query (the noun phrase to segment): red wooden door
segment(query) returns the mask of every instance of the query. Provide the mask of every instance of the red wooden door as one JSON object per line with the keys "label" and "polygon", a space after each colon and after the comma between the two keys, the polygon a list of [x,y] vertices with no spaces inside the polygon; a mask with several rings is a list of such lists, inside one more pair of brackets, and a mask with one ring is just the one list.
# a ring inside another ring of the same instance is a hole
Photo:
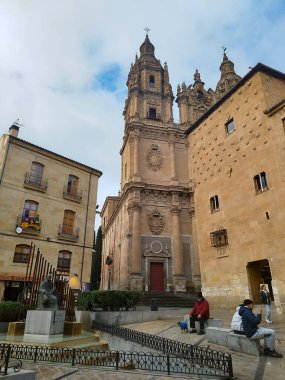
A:
{"label": "red wooden door", "polygon": [[150,291],[157,292],[163,292],[164,290],[164,282],[163,267],[163,263],[155,262],[151,262],[150,265]]}

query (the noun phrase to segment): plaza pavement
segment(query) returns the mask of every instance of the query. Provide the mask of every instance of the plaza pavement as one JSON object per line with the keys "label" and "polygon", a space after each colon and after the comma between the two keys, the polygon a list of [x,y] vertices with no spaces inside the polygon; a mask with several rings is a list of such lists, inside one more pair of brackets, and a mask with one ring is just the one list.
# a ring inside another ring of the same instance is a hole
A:
{"label": "plaza pavement", "polygon": [[[123,326],[136,330],[180,341],[191,344],[195,344],[204,347],[232,354],[234,378],[242,380],[281,380],[285,379],[285,315],[281,315],[277,314],[273,305],[272,310],[272,319],[274,323],[271,326],[275,329],[277,334],[276,345],[276,350],[284,355],[282,359],[271,358],[263,356],[257,357],[236,352],[230,350],[226,347],[207,343],[206,335],[199,336],[196,334],[183,334],[177,324],[189,310],[177,308],[159,308],[159,319],[154,321]],[[83,380],[126,380],[133,379],[134,375],[136,380],[166,380],[186,378],[186,376],[168,376],[160,374],[149,373],[138,371],[107,370],[78,367],[79,368],[63,365],[34,364],[25,361],[23,364],[24,369],[35,369],[37,372],[36,380],[60,380],[58,379]],[[224,327],[230,327],[230,322],[234,311],[214,310],[210,312],[212,317],[224,320]],[[199,377],[190,375],[186,379],[203,379],[207,380],[218,379],[217,377]],[[257,305],[254,310],[259,311],[262,306]],[[260,325],[270,327],[265,323]]]}

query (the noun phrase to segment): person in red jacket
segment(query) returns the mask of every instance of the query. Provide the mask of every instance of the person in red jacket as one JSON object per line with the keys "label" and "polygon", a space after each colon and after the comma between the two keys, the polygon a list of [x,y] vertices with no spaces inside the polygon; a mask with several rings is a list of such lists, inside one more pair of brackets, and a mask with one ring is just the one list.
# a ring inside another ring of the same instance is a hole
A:
{"label": "person in red jacket", "polygon": [[209,305],[206,299],[203,297],[202,292],[198,292],[197,295],[197,300],[192,310],[189,314],[190,318],[190,327],[193,329],[189,332],[192,333],[197,333],[197,331],[195,328],[195,321],[199,321],[200,323],[200,330],[198,334],[199,335],[205,334],[204,327],[204,323],[209,317]]}

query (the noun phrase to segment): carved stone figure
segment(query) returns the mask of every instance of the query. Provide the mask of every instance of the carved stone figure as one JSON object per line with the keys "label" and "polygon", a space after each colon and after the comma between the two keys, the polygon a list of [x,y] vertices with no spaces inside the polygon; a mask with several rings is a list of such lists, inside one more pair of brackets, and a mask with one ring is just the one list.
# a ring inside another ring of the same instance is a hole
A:
{"label": "carved stone figure", "polygon": [[41,282],[38,292],[38,298],[37,309],[40,310],[57,310],[58,308],[58,302],[56,294],[56,291],[51,280],[52,277],[51,274],[47,274],[46,278]]}

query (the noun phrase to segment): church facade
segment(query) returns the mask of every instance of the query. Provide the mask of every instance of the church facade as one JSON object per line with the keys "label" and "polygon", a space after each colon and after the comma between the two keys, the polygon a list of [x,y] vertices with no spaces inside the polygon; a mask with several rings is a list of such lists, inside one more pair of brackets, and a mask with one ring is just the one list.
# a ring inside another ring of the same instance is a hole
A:
{"label": "church facade", "polygon": [[[283,74],[259,64],[243,78],[235,73],[234,66],[225,53],[220,67],[221,77],[215,90],[205,88],[198,71],[194,75],[194,83],[187,87],[185,83],[178,86],[176,99],[179,109],[180,123],[174,123],[172,111],[174,98],[169,79],[167,63],[162,66],[154,54],[154,47],[147,36],[140,48],[140,55],[131,66],[127,82],[128,94],[124,111],[125,124],[123,144],[121,150],[121,190],[119,196],[107,198],[102,209],[103,255],[101,288],[170,292],[184,292],[201,289],[206,297],[215,304],[223,306],[239,303],[243,298],[252,296],[256,301],[260,283],[266,282],[281,310],[285,293],[284,282],[270,266],[274,260],[282,260],[281,208],[282,176],[277,176],[282,170],[282,163],[278,157],[284,153],[284,92],[285,78]],[[263,177],[270,172],[270,183],[275,173],[278,184],[269,188],[269,179]],[[253,189],[241,180],[246,172],[250,176]],[[279,200],[272,211],[272,192]],[[274,247],[274,256],[269,246]]]}

